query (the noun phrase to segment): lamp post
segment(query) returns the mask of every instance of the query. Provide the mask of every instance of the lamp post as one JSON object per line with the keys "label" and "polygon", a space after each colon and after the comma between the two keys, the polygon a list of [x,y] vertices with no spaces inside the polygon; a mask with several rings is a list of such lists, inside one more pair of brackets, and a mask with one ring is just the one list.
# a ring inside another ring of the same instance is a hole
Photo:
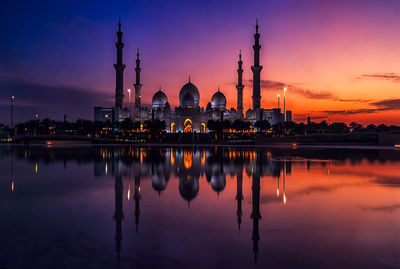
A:
{"label": "lamp post", "polygon": [[13,96],[15,95],[11,96],[10,103],[11,101],[11,128],[14,128],[13,117],[13,108],[15,96]]}
{"label": "lamp post", "polygon": [[280,109],[280,94],[277,94],[278,105],[278,109]]}
{"label": "lamp post", "polygon": [[129,118],[131,118],[131,89],[129,88],[127,89],[128,93],[128,104]]}
{"label": "lamp post", "polygon": [[284,91],[284,120],[286,123],[286,93],[287,89],[285,86]]}

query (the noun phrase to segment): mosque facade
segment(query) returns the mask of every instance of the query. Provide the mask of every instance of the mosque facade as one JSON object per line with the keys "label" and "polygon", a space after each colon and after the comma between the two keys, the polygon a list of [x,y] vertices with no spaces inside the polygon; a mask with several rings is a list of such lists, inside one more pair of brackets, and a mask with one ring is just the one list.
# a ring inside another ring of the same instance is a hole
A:
{"label": "mosque facade", "polygon": [[[122,121],[127,118],[137,121],[153,120],[158,119],[166,122],[166,132],[184,132],[189,133],[193,132],[204,133],[208,132],[207,125],[208,120],[222,121],[226,119],[232,122],[237,119],[248,121],[253,124],[257,121],[262,120],[267,120],[272,125],[279,123],[284,122],[285,118],[280,108],[275,108],[269,109],[261,108],[260,77],[262,67],[260,64],[260,52],[261,46],[259,42],[260,35],[258,31],[258,21],[256,25],[256,32],[254,35],[255,44],[253,45],[254,55],[254,63],[251,69],[253,73],[253,108],[249,108],[244,114],[243,107],[243,91],[244,87],[242,78],[243,72],[242,65],[243,63],[241,53],[239,55],[237,74],[237,107],[227,108],[227,101],[225,95],[218,89],[207,104],[205,108],[200,106],[200,92],[197,86],[189,78],[187,83],[183,85],[179,93],[179,105],[173,108],[170,105],[167,95],[161,88],[153,94],[151,107],[146,107],[141,104],[141,92],[142,86],[140,77],[141,73],[139,50],[137,53],[136,66],[135,70],[136,78],[134,85],[135,90],[133,110],[129,107],[123,106],[124,95],[123,90],[123,73],[125,69],[125,64],[123,64],[123,49],[124,45],[122,39],[121,23],[119,22],[117,35],[118,39],[116,44],[117,52],[117,62],[114,66],[116,74],[115,106],[111,108],[97,107],[94,108],[94,121]],[[289,112],[290,116],[287,120],[291,120],[292,116],[291,110],[285,112]]]}

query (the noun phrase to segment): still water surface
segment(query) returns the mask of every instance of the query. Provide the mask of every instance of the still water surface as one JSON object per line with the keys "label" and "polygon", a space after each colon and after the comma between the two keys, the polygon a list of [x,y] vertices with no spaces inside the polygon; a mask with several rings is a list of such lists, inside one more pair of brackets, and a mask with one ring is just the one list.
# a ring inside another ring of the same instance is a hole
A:
{"label": "still water surface", "polygon": [[0,268],[400,268],[400,151],[393,150],[283,149],[258,149],[219,147],[151,148],[90,146],[10,147],[0,147],[0,213]]}

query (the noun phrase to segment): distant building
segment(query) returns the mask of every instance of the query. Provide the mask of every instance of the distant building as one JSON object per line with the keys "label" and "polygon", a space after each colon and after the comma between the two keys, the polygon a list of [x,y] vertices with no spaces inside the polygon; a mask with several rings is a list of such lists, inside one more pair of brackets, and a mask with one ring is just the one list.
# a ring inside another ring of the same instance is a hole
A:
{"label": "distant building", "polygon": [[288,111],[290,110],[286,111],[286,121],[288,122],[292,122],[293,121],[292,116],[292,111]]}
{"label": "distant building", "polygon": [[95,106],[94,109],[94,121],[100,121],[102,122],[113,121],[114,116],[114,109],[112,108],[107,108]]}

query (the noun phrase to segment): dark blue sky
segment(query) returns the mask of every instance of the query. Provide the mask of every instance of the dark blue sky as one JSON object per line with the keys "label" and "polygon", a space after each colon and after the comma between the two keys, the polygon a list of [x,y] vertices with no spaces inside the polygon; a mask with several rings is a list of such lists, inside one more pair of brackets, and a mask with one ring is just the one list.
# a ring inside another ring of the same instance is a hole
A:
{"label": "dark blue sky", "polygon": [[[261,60],[263,65],[262,79],[276,81],[289,85],[302,85],[300,89],[293,88],[292,93],[296,92],[298,99],[289,99],[288,104],[299,118],[309,113],[322,113],[326,109],[342,111],[349,103],[336,103],[345,98],[354,99],[362,93],[369,100],[377,102],[376,92],[383,87],[381,99],[396,99],[396,80],[391,85],[355,82],[352,78],[372,74],[393,73],[397,76],[399,50],[400,2],[395,0],[371,1],[344,0],[332,1],[307,0],[207,1],[5,1],[0,11],[1,34],[0,51],[0,122],[9,123],[9,99],[12,94],[16,96],[15,121],[31,119],[37,112],[40,116],[61,120],[66,113],[72,121],[80,117],[92,119],[93,105],[112,106],[115,86],[115,46],[118,15],[122,18],[124,37],[125,89],[131,88],[134,80],[134,61],[137,47],[141,49],[143,84],[143,103],[150,103],[152,95],[160,85],[167,94],[171,104],[175,107],[180,88],[190,74],[201,93],[201,105],[205,106],[218,85],[227,97],[229,106],[233,106],[236,101],[235,82],[238,50],[242,49],[245,69],[244,75],[246,82],[252,78],[250,69],[255,18],[259,16],[262,48]],[[264,106],[275,105],[276,90],[265,84],[262,101]],[[318,102],[326,107],[311,107],[306,98],[311,100],[330,97],[329,103]],[[250,106],[250,84],[245,87],[245,108]],[[355,109],[361,109],[365,101],[353,104]],[[332,77],[332,70],[339,71]]]}

